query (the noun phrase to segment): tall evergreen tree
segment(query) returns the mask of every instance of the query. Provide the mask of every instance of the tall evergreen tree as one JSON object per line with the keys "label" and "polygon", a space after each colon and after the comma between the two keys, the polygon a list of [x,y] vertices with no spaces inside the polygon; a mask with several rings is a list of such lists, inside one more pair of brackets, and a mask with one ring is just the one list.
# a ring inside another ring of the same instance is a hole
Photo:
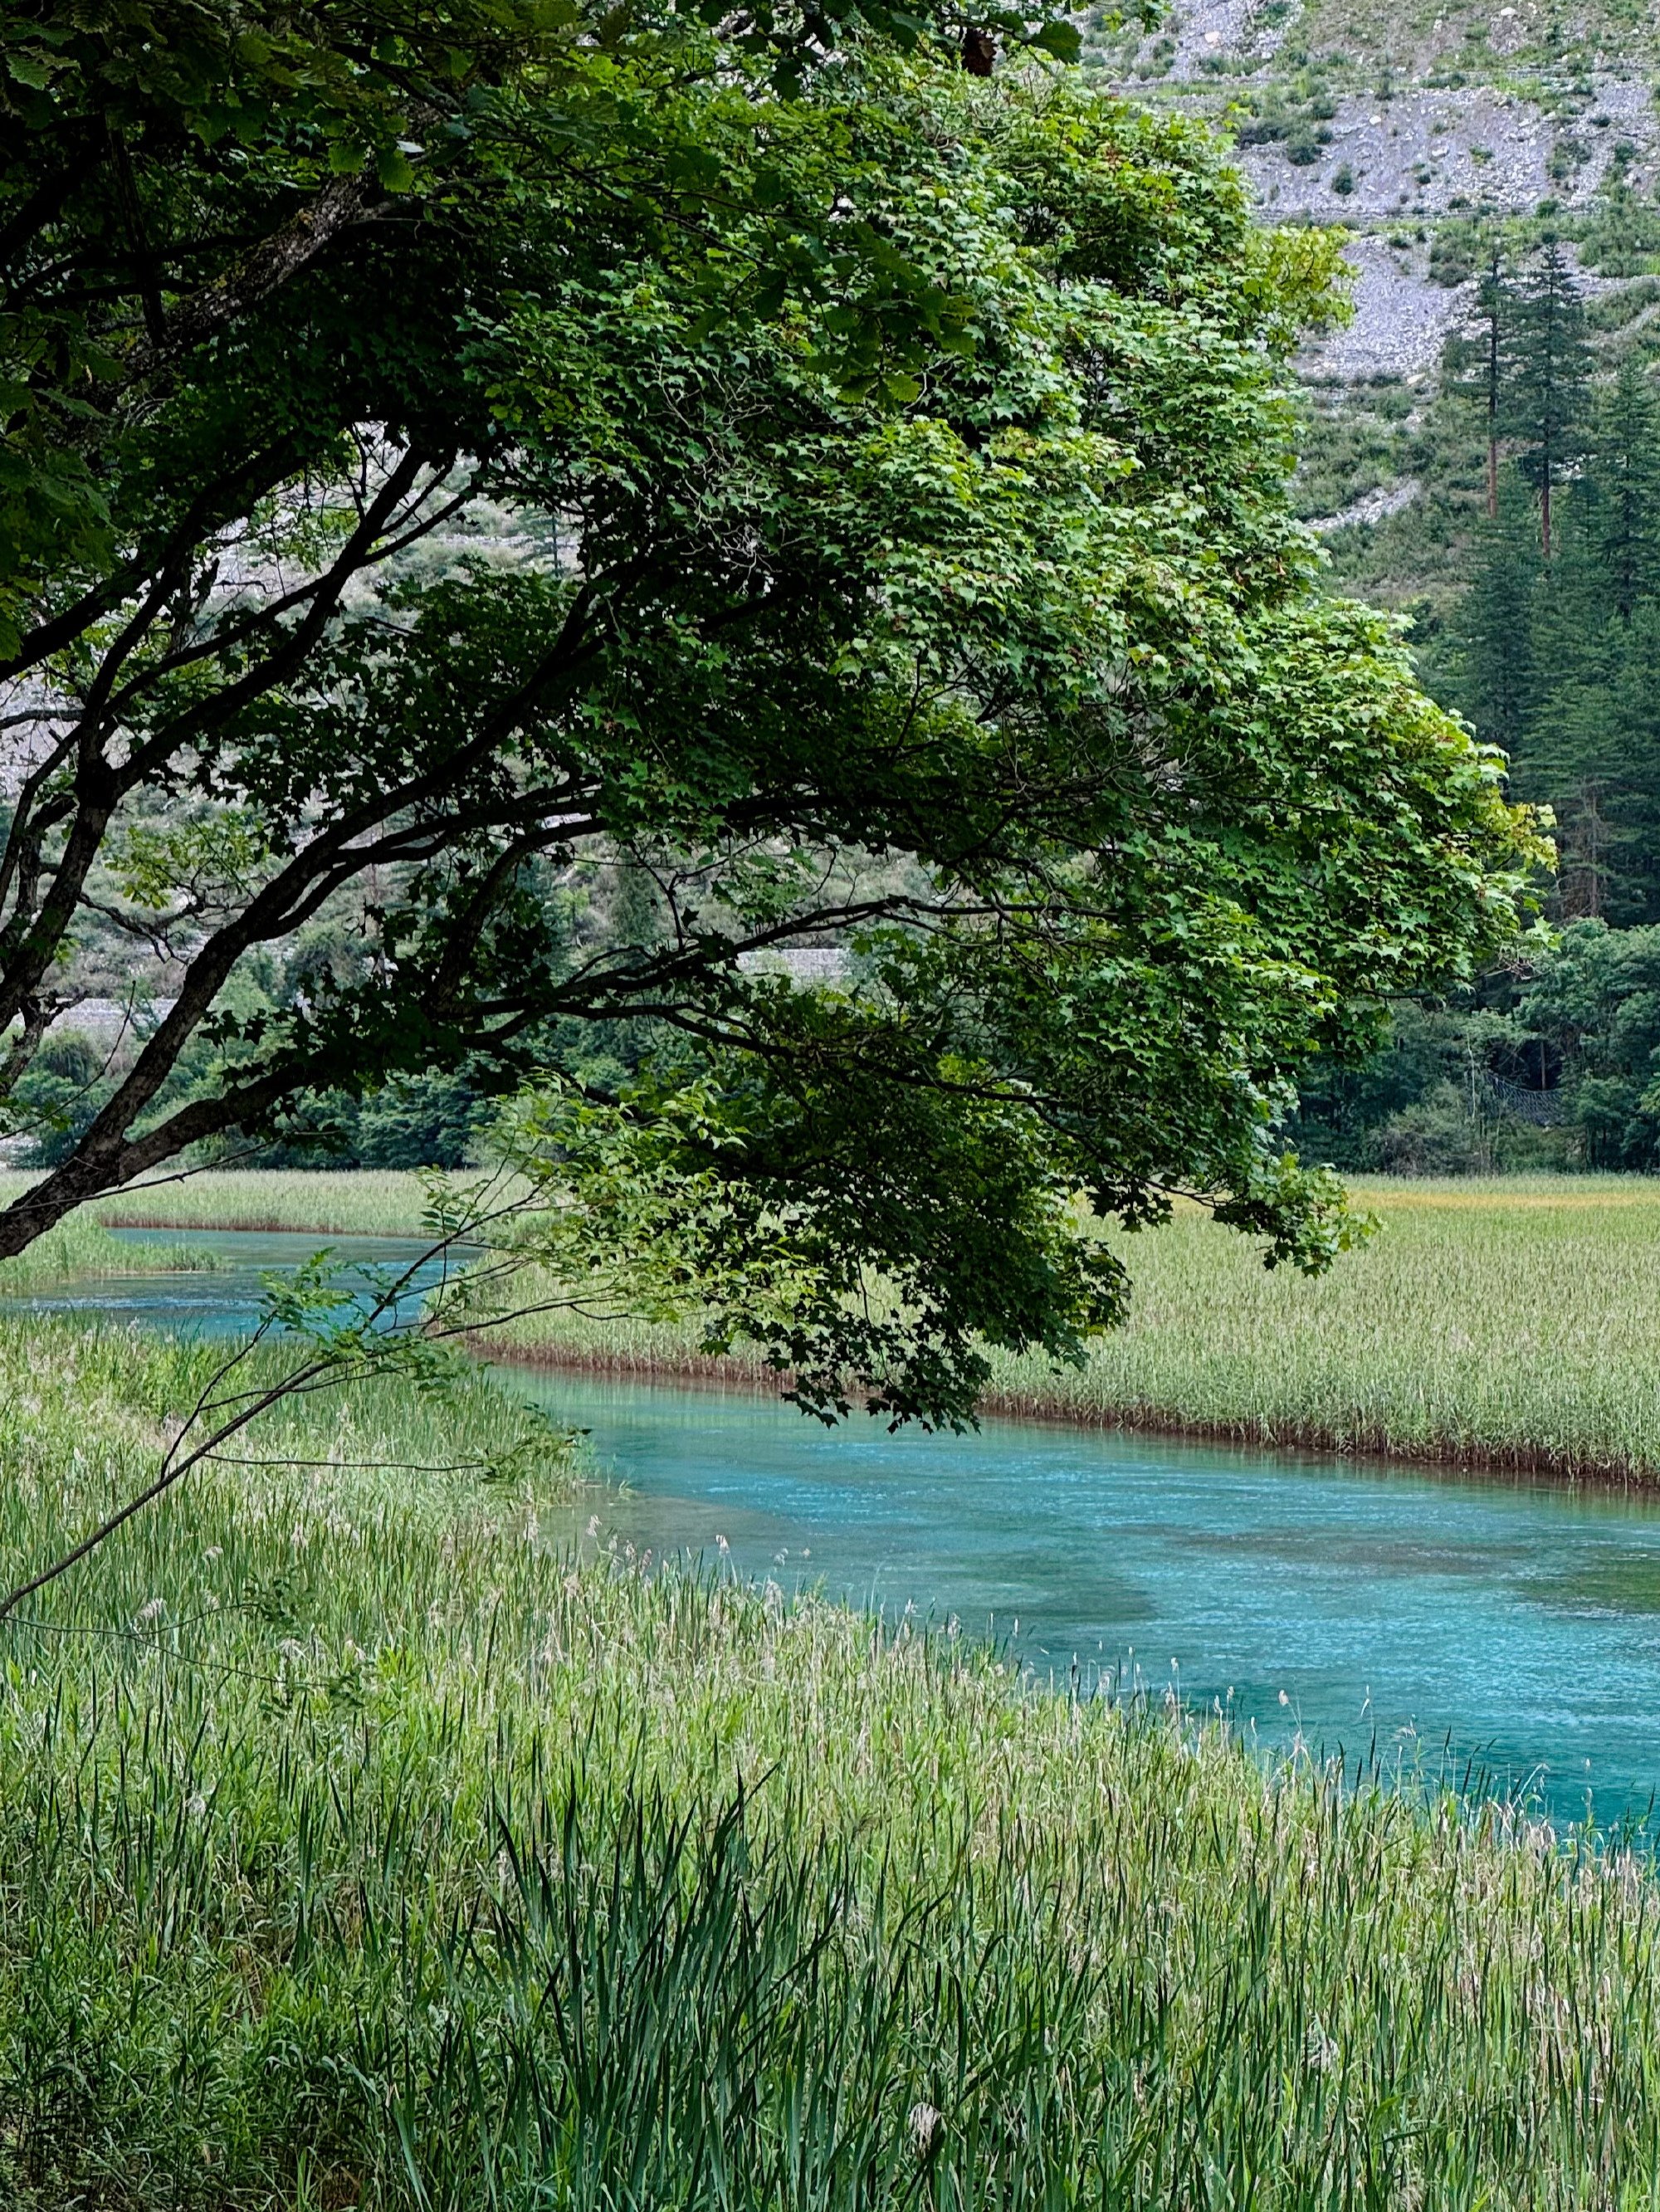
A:
{"label": "tall evergreen tree", "polygon": [[1619,922],[1660,922],[1660,599],[1650,598],[1639,604],[1627,629],[1609,701],[1609,754],[1618,763],[1614,785],[1620,804],[1620,836],[1614,854],[1617,869],[1613,919]]}
{"label": "tall evergreen tree", "polygon": [[1587,523],[1614,616],[1629,624],[1640,602],[1660,591],[1660,410],[1651,378],[1634,356],[1627,354],[1595,410],[1582,486]]}
{"label": "tall evergreen tree", "polygon": [[1452,701],[1487,741],[1514,757],[1524,741],[1539,691],[1533,643],[1541,564],[1529,502],[1512,475],[1501,488],[1497,519],[1482,528],[1472,582],[1449,622],[1456,677]]}
{"label": "tall evergreen tree", "polygon": [[1489,240],[1477,286],[1475,316],[1469,327],[1450,337],[1443,356],[1444,389],[1471,403],[1479,410],[1483,423],[1487,450],[1487,512],[1490,522],[1498,520],[1499,454],[1506,368],[1506,349],[1513,295],[1505,274],[1501,245],[1495,235]]}
{"label": "tall evergreen tree", "polygon": [[1553,496],[1567,468],[1581,451],[1591,371],[1590,350],[1585,332],[1584,305],[1561,246],[1553,240],[1546,246],[1515,289],[1510,308],[1500,419],[1505,435],[1514,444],[1519,471],[1539,496],[1541,552],[1548,562],[1553,556]]}
{"label": "tall evergreen tree", "polygon": [[1660,919],[1660,605],[1644,600],[1627,623],[1614,614],[1587,635],[1581,676],[1568,669],[1553,682],[1538,702],[1513,767],[1516,789],[1553,809],[1560,859],[1559,896],[1562,913],[1627,925]]}
{"label": "tall evergreen tree", "polygon": [[1660,416],[1650,383],[1636,358],[1627,356],[1592,410],[1577,474],[1561,501],[1557,555],[1534,601],[1530,663],[1541,674],[1514,761],[1517,785],[1552,806],[1562,861],[1558,891],[1564,913],[1630,923],[1653,919],[1660,858],[1660,696],[1655,686],[1660,574]]}

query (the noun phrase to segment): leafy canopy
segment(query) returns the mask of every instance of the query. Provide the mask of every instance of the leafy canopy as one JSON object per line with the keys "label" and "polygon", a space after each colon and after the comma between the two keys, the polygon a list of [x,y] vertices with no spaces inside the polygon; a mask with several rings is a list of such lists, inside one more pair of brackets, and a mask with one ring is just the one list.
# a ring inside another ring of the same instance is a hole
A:
{"label": "leafy canopy", "polygon": [[[1505,936],[1535,841],[1500,799],[1497,763],[1423,696],[1383,621],[1317,592],[1316,551],[1286,509],[1292,431],[1278,362],[1333,299],[1334,244],[1253,228],[1238,182],[1200,129],[1096,97],[1037,64],[980,81],[958,66],[949,19],[486,0],[301,7],[37,3],[8,11],[0,214],[8,276],[0,607],[13,798],[0,867],[0,1086],[14,1092],[58,1012],[112,977],[159,1004],[52,1172],[0,1218],[0,1252],[194,1145],[292,1133],[313,1096],[459,1066],[504,1093],[530,1085],[514,1141],[546,1194],[544,1259],[618,1267],[638,1295],[709,1298],[715,1335],[752,1329],[823,1408],[857,1380],[892,1414],[964,1419],[989,1341],[1073,1355],[1124,1306],[1122,1268],[1078,1228],[1076,1205],[1139,1225],[1188,1188],[1282,1258],[1316,1267],[1351,1233],[1335,1188],[1283,1156],[1274,1130],[1304,1058],[1352,1042],[1348,1006],[1465,973]],[[779,947],[841,955],[812,986],[763,957]],[[1003,40],[1045,38],[1042,18],[994,17]]]}

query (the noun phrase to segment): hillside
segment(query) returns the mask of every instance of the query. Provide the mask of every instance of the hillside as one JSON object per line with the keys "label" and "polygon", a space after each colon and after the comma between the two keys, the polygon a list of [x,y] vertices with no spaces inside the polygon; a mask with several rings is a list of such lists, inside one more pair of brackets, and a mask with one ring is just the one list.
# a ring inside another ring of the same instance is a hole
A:
{"label": "hillside", "polygon": [[1353,319],[1298,362],[1305,419],[1295,503],[1327,544],[1329,586],[1400,612],[1428,687],[1507,755],[1511,794],[1548,810],[1560,865],[1538,891],[1546,918],[1570,927],[1429,1010],[1398,1004],[1365,1067],[1312,1071],[1291,1134],[1307,1153],[1354,1169],[1441,1172],[1548,1164],[1660,1169],[1660,15],[1639,0],[1189,0],[1145,33],[1090,17],[1084,66],[1104,87],[1202,118],[1229,131],[1266,220],[1341,226],[1354,276]]}
{"label": "hillside", "polygon": [[1548,233],[1560,238],[1586,297],[1592,338],[1608,353],[1660,343],[1660,209],[1654,196],[1660,179],[1660,21],[1638,0],[1596,0],[1575,8],[1535,0],[1491,8],[1465,0],[1203,0],[1176,9],[1152,35],[1091,31],[1085,65],[1104,82],[1228,126],[1265,214],[1279,220],[1340,222],[1351,231],[1356,313],[1352,325],[1310,350],[1303,365],[1310,418],[1299,489],[1302,510],[1329,538],[1336,582],[1432,619],[1462,578],[1469,524],[1480,504],[1485,460],[1475,419],[1440,394],[1444,341],[1471,314],[1478,237],[1500,220],[1517,254]]}

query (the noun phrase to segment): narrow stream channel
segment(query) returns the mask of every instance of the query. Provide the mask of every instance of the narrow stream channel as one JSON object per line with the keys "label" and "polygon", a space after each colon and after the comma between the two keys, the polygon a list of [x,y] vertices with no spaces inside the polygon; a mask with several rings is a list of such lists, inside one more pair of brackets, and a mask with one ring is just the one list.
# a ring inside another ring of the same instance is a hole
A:
{"label": "narrow stream channel", "polygon": [[[594,1469],[621,1486],[602,1504],[605,1527],[643,1550],[728,1552],[739,1571],[930,1620],[1003,1640],[1040,1676],[1090,1689],[1104,1676],[1227,1710],[1268,1742],[1305,1741],[1522,1791],[1558,1820],[1643,1818],[1660,1790],[1660,1507],[1644,1501],[1104,1432],[1000,1422],[970,1437],[897,1435],[860,1420],[832,1432],[766,1397],[503,1371],[561,1424],[587,1431]],[[34,1304],[229,1334],[248,1326],[258,1307],[261,1271],[292,1264],[327,1240],[339,1259],[398,1263],[423,1248],[398,1239],[127,1231],[131,1239],[216,1248],[217,1271],[82,1282]]]}

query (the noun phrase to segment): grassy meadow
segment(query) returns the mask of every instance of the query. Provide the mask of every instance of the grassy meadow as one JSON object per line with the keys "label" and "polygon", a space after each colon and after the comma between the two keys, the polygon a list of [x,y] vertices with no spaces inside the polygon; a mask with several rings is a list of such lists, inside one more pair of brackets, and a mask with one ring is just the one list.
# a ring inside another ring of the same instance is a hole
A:
{"label": "grassy meadow", "polygon": [[1285,1268],[1268,1273],[1245,1243],[1188,1212],[1164,1231],[1119,1241],[1137,1285],[1131,1325],[1095,1346],[1083,1370],[1055,1379],[1025,1361],[1000,1360],[995,1387],[1000,1407],[1203,1430],[1233,1437],[1392,1453],[1495,1468],[1660,1480],[1660,1182],[1639,1178],[1562,1177],[1482,1182],[1357,1182],[1353,1194],[1383,1224],[1374,1242],[1312,1282]]}
{"label": "grassy meadow", "polygon": [[[523,1417],[481,1376],[436,1402],[397,1383],[277,1414],[0,1632],[0,2201],[21,2212],[532,2212],[532,2208],[1000,2208],[1633,2207],[1652,2204],[1660,2163],[1660,1888],[1635,1859],[1572,1848],[1503,1808],[1469,1808],[1294,1762],[1264,1771],[1218,1726],[1031,1692],[987,1653],[692,1570],[569,1545],[591,1510],[556,1438],[502,1483],[482,1474]],[[201,1384],[210,1352],[59,1322],[0,1322],[0,1566],[30,1568],[140,1480]]]}
{"label": "grassy meadow", "polygon": [[[1135,1291],[1129,1325],[1094,1342],[1082,1367],[1055,1372],[1043,1360],[995,1355],[988,1410],[1044,1418],[1192,1431],[1237,1440],[1393,1455],[1493,1470],[1641,1482],[1660,1481],[1660,1181],[1623,1177],[1562,1177],[1462,1182],[1358,1182],[1354,1194],[1383,1224],[1377,1237],[1314,1281],[1287,1269],[1266,1272],[1251,1245],[1185,1207],[1166,1228],[1113,1240],[1131,1269]],[[541,1316],[507,1333],[520,1356],[629,1370],[701,1371],[694,1333]]]}
{"label": "grassy meadow", "polygon": [[213,1253],[191,1244],[187,1233],[181,1232],[178,1243],[152,1246],[140,1253],[120,1243],[88,1208],[75,1213],[39,1238],[21,1254],[0,1262],[0,1300],[26,1297],[34,1291],[67,1281],[131,1273],[136,1271],[210,1270],[216,1263]]}
{"label": "grassy meadow", "polygon": [[[158,1176],[89,1206],[66,1227],[88,1218],[109,1227],[295,1231],[327,1235],[419,1234],[424,1199],[420,1177],[408,1173],[372,1170],[224,1170]],[[37,1178],[27,1171],[0,1171],[0,1207],[10,1203]]]}

